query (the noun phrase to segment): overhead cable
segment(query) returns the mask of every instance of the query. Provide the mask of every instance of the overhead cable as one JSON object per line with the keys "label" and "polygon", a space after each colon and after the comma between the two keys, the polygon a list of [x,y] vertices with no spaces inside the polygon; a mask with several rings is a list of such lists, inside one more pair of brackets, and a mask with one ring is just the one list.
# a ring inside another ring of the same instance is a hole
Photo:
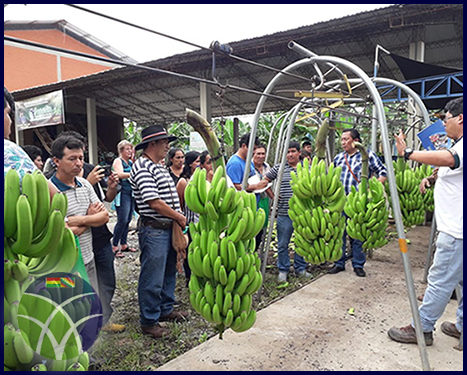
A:
{"label": "overhead cable", "polygon": [[[169,75],[212,85],[219,86],[219,83],[214,81],[181,73],[179,73],[162,69],[139,64],[135,64],[100,56],[93,55],[82,52],[64,49],[59,47],[46,45],[39,43],[8,36],[4,35],[4,40],[12,42],[46,49],[78,56],[105,62],[112,63],[116,65],[133,67],[136,68]],[[229,84],[224,84],[221,88],[227,88],[259,95],[263,95],[272,98],[296,102],[298,104],[299,100],[272,94],[268,94],[255,90]]]}
{"label": "overhead cable", "polygon": [[239,61],[267,69],[278,73],[280,72],[285,75],[289,76],[303,80],[307,82],[311,82],[311,79],[292,73],[284,72],[280,69],[276,68],[263,64],[234,55],[230,53],[225,50],[218,48],[210,48],[206,47],[160,32],[126,21],[120,19],[115,17],[111,16],[76,5],[72,4],[64,4],[71,7],[105,18],[145,31],[190,45],[197,48],[211,52],[220,52],[227,56],[228,56]]}

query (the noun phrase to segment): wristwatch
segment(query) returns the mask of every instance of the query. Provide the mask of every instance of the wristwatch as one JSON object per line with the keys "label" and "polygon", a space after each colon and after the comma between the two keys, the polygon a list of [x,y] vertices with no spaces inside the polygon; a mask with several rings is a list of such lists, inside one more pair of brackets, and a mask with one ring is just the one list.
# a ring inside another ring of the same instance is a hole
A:
{"label": "wristwatch", "polygon": [[414,151],[412,148],[408,147],[406,149],[405,147],[404,154],[404,158],[407,162],[408,161],[410,156]]}

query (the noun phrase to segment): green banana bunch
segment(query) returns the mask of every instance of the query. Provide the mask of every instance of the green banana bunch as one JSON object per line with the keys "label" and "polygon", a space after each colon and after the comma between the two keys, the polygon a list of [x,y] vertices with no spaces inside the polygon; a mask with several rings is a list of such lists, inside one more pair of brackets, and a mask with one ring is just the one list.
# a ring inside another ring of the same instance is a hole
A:
{"label": "green banana bunch", "polygon": [[303,165],[297,164],[297,173],[291,171],[291,183],[293,195],[289,202],[289,216],[292,221],[294,229],[293,239],[295,246],[295,251],[308,262],[314,264],[319,264],[329,261],[337,261],[342,255],[342,238],[345,225],[345,219],[342,215],[342,211],[346,202],[346,198],[343,186],[340,180],[341,167],[335,168],[332,163],[326,172],[325,162],[321,159],[318,163],[318,157],[314,157],[310,166],[308,159],[304,159]]}
{"label": "green banana bunch", "polygon": [[346,230],[348,235],[352,238],[362,241],[364,250],[378,248],[385,245],[388,241],[385,237],[386,235],[387,221],[389,213],[386,207],[386,199],[384,193],[384,186],[374,177],[368,180],[369,192],[365,192],[361,182],[358,187],[358,191],[353,185],[348,196],[344,211],[348,217]]}
{"label": "green banana bunch", "polygon": [[255,250],[255,238],[264,225],[265,213],[262,209],[256,210],[256,195],[227,187],[224,168],[217,166],[210,187],[206,181],[205,170],[196,170],[185,191],[185,200],[189,208],[200,214],[198,224],[190,223],[190,233],[192,240],[188,248],[188,262],[192,272],[189,284],[190,301],[194,309],[208,321],[215,324],[221,338],[224,331],[229,327],[238,333],[247,330],[255,323],[256,313],[252,308],[252,296],[262,285],[262,275],[260,271],[261,262]]}
{"label": "green banana bunch", "polygon": [[[410,226],[423,224],[425,217],[425,206],[422,195],[419,190],[420,179],[415,172],[404,160],[403,157],[398,156],[397,162],[393,162],[395,172],[396,184],[398,192],[403,222],[404,226],[410,227]],[[388,196],[390,196],[389,185],[386,180],[385,186]]]}

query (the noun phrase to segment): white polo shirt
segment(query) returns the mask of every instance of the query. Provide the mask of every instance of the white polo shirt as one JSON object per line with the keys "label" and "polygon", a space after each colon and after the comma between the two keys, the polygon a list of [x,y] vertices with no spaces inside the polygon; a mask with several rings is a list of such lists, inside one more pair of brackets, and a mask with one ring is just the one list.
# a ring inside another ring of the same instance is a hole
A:
{"label": "white polo shirt", "polygon": [[463,137],[450,149],[454,149],[459,158],[460,164],[457,168],[453,169],[449,167],[440,167],[434,189],[435,217],[438,230],[448,234],[458,239],[463,239]]}

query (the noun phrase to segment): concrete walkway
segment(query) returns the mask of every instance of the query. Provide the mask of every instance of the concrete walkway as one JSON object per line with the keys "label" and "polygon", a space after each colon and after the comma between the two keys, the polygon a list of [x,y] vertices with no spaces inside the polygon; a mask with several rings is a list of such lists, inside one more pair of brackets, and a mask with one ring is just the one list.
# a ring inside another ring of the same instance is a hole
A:
{"label": "concrete walkway", "polygon": [[[157,370],[224,370],[228,371],[251,370],[379,370],[422,370],[420,355],[417,345],[395,343],[387,337],[387,330],[394,325],[400,327],[410,323],[411,316],[401,256],[395,240],[383,248],[376,251],[365,267],[367,274],[366,278],[357,277],[348,263],[346,271],[335,275],[325,275],[279,301],[258,312],[255,326],[243,333],[236,333],[231,330],[225,331],[223,341],[216,336],[162,366]],[[434,333],[434,345],[427,348],[429,364],[433,370],[463,371],[463,353],[453,348],[459,341],[443,334],[439,327],[444,320],[454,321],[457,304],[457,300],[451,300]],[[407,236],[412,242],[409,246],[409,254],[417,294],[422,294],[425,286],[422,282],[430,227],[418,227],[411,230]],[[348,312],[351,307],[355,310],[353,315]]]}

